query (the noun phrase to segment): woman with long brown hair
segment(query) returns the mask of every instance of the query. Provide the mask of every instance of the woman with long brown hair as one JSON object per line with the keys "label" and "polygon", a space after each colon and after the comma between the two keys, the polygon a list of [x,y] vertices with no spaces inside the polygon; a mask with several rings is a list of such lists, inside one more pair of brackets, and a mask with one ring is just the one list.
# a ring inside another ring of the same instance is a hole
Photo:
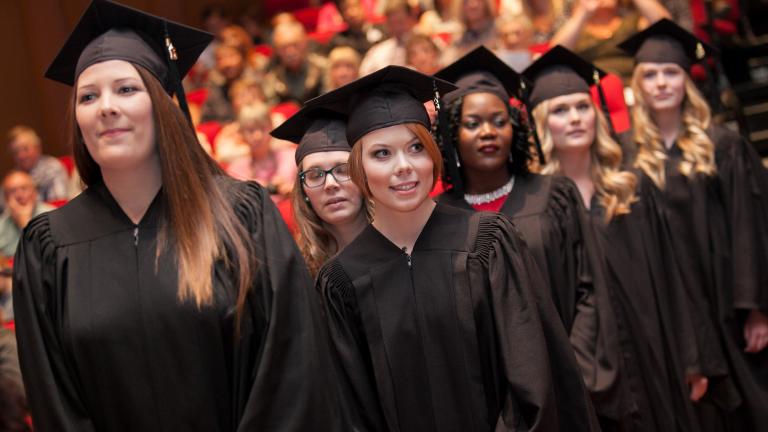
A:
{"label": "woman with long brown hair", "polygon": [[[691,400],[699,400],[707,389],[707,380],[701,364],[702,358],[694,336],[700,318],[681,286],[674,260],[667,247],[669,235],[653,216],[655,200],[638,181],[636,174],[622,168],[622,148],[611,136],[605,117],[592,101],[589,84],[595,75],[602,76],[603,72],[565,48],[557,46],[531,65],[523,74],[533,82],[530,103],[546,160],[541,172],[566,175],[574,181],[587,207],[595,243],[589,251],[595,282],[595,291],[602,291],[609,299],[607,304],[591,303],[579,304],[583,315],[597,314],[599,327],[571,338],[580,358],[590,359],[589,341],[602,340],[611,334],[603,333],[602,315],[607,305],[614,309],[619,338],[607,347],[618,352],[609,357],[619,366],[618,379],[623,391],[612,394],[619,399],[600,403],[604,410],[598,410],[603,431],[646,430],[665,431],[698,430]],[[599,362],[594,370],[607,377],[611,376]]]}
{"label": "woman with long brown hair", "polygon": [[74,112],[72,136],[77,166],[87,189],[64,207],[31,220],[24,233],[16,259],[14,298],[21,365],[36,431],[173,430],[203,431],[331,429],[332,411],[328,403],[324,341],[310,279],[299,254],[265,191],[255,183],[237,182],[225,176],[198,144],[189,122],[169,95],[181,88],[177,73],[184,74],[211,39],[211,35],[110,2],[93,1],[45,75],[74,87],[71,107]]}
{"label": "woman with long brown hair", "polygon": [[348,159],[351,148],[346,140],[344,120],[340,117],[306,108],[301,110],[271,132],[273,137],[298,143],[295,158],[299,173],[292,194],[292,207],[295,222],[299,229],[297,242],[312,274],[316,275],[322,265],[349,244],[367,225],[371,216],[369,207],[355,183],[350,180]]}
{"label": "woman with long brown hair", "polygon": [[354,241],[321,268],[317,284],[325,300],[343,410],[352,423],[349,430],[447,431],[558,430],[587,431],[596,429],[592,411],[564,331],[529,252],[508,219],[499,214],[477,213],[437,204],[428,197],[442,169],[441,153],[429,130],[430,122],[423,103],[433,98],[435,89],[444,92],[455,88],[444,81],[401,67],[390,66],[309,102],[307,106],[324,107],[347,115],[346,140],[353,144],[349,162],[351,179],[374,205],[374,219]]}
{"label": "woman with long brown hair", "polygon": [[664,216],[674,235],[674,252],[681,265],[685,282],[695,292],[703,310],[708,312],[717,325],[718,337],[709,343],[721,343],[725,350],[729,374],[742,396],[726,399],[706,398],[699,412],[711,429],[727,427],[718,422],[727,423],[736,430],[768,430],[768,379],[765,374],[768,366],[768,271],[768,193],[764,169],[752,145],[738,134],[713,123],[710,108],[688,73],[689,67],[713,54],[710,47],[672,21],[662,20],[619,45],[635,58],[636,64],[631,82],[636,101],[632,109],[634,164],[659,192],[664,204]]}

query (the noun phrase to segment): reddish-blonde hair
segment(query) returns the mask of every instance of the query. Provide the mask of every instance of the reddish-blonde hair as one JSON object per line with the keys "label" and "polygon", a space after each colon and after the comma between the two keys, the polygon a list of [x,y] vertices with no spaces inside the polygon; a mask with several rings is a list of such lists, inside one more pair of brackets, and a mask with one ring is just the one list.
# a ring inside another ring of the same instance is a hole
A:
{"label": "reddish-blonde hair", "polygon": [[[433,188],[438,178],[442,175],[443,167],[443,162],[442,155],[438,146],[430,132],[421,123],[404,123],[403,125],[417,137],[421,143],[434,164],[433,173],[432,186]],[[372,199],[372,194],[368,186],[362,160],[362,144],[360,139],[353,146],[349,159],[350,177],[366,199]]]}

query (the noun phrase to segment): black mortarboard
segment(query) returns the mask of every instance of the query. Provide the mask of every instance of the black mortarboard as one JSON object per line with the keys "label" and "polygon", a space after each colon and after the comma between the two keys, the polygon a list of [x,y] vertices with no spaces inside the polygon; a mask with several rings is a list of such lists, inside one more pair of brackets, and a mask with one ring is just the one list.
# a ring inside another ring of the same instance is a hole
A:
{"label": "black mortarboard", "polygon": [[630,37],[617,46],[634,57],[637,63],[643,62],[664,63],[674,63],[686,70],[693,64],[715,53],[715,49],[672,21],[666,18],[658,21],[644,30]]}
{"label": "black mortarboard", "polygon": [[532,64],[523,72],[523,76],[534,84],[528,99],[532,109],[545,100],[564,95],[583,92],[589,94],[591,85],[599,84],[600,80],[607,74],[589,62],[583,59],[571,51],[558,45],[551,49]]}
{"label": "black mortarboard", "polygon": [[352,145],[369,132],[379,129],[405,123],[420,123],[430,130],[431,124],[423,103],[435,97],[436,90],[442,95],[457,88],[453,85],[444,81],[401,66],[388,66],[383,69],[358,79],[346,85],[306,102],[305,107],[313,109],[322,108],[339,113],[347,117],[346,135],[348,142]]}
{"label": "black mortarboard", "polygon": [[125,60],[139,65],[150,71],[160,82],[169,94],[176,92],[182,94],[180,80],[194,64],[200,54],[213,39],[213,35],[203,31],[145,13],[141,11],[106,0],[94,0],[85,11],[74,29],[45,73],[45,77],[73,86],[80,73],[90,65],[107,60]]}
{"label": "black mortarboard", "polygon": [[298,144],[295,155],[295,159],[297,167],[307,155],[318,152],[337,151],[351,151],[351,147],[346,138],[345,118],[339,114],[322,109],[305,107],[289,118],[278,127],[270,132],[273,137],[293,142]]}
{"label": "black mortarboard", "polygon": [[455,83],[458,89],[444,95],[443,99],[446,104],[451,104],[456,100],[468,94],[477,93],[490,93],[496,95],[506,103],[512,97],[517,96],[520,85],[521,76],[500,59],[492,52],[482,45],[436,73],[436,77]]}

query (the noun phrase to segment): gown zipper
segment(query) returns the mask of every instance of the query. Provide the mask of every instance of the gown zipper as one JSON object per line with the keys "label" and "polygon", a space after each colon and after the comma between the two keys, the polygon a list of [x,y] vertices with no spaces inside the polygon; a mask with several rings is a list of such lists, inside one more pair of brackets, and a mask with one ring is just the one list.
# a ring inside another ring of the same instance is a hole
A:
{"label": "gown zipper", "polygon": [[137,224],[134,228],[133,237],[134,235],[134,246],[138,246],[139,238],[139,227]]}
{"label": "gown zipper", "polygon": [[411,255],[407,253],[407,247],[402,247],[402,250],[407,260],[407,264],[410,270],[412,267]]}

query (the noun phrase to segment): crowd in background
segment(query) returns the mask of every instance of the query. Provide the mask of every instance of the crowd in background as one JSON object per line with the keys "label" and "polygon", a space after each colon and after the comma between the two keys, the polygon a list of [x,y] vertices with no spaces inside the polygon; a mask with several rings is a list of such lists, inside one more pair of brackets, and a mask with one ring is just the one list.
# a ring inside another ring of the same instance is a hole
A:
{"label": "crowd in background", "polygon": [[[340,0],[268,16],[262,8],[231,12],[224,5],[211,4],[202,11],[200,25],[217,37],[183,81],[200,143],[232,177],[257,181],[267,188],[282,214],[289,219],[290,194],[297,178],[294,143],[273,139],[268,133],[311,99],[388,65],[403,65],[430,75],[482,44],[490,48],[513,69],[521,71],[552,45],[565,45],[613,75],[616,84],[608,98],[627,108],[624,92],[634,61],[616,47],[616,43],[659,18],[669,17],[684,27],[699,32],[702,1],[689,0],[575,0]],[[57,158],[44,154],[44,144],[34,130],[21,124],[5,134],[6,151],[13,157],[14,168],[2,177],[2,211],[0,225],[0,321],[12,322],[10,268],[21,231],[32,217],[60,205],[80,192],[80,182],[70,157]],[[4,328],[0,332],[0,386],[17,386],[23,396],[12,334]],[[724,20],[738,19],[737,1],[714,1]],[[0,410],[11,410],[24,404],[19,397],[0,401]],[[0,430],[19,430],[6,425],[0,423]]]}

